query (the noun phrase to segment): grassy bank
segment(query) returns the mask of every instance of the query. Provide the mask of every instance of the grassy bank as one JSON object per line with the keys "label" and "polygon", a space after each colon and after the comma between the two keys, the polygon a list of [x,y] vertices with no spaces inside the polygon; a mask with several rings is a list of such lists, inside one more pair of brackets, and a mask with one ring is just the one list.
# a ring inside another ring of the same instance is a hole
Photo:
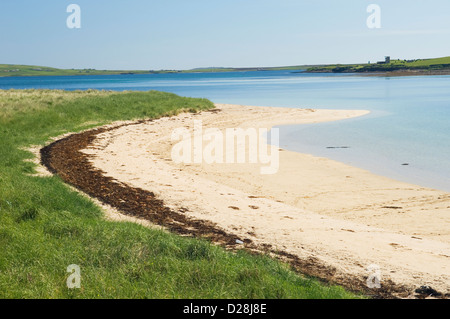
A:
{"label": "grassy bank", "polygon": [[134,74],[147,74],[151,71],[137,70],[107,70],[85,69],[62,69],[43,66],[15,65],[9,64],[0,64],[0,77],[25,76],[64,76],[87,75],[105,75]]}
{"label": "grassy bank", "polygon": [[[263,256],[254,256],[244,252],[232,253],[202,240],[185,238],[158,230],[154,230],[132,223],[106,222],[99,207],[91,201],[68,187],[57,177],[34,177],[35,165],[28,161],[34,155],[22,149],[34,145],[44,145],[52,137],[120,120],[158,117],[175,114],[183,110],[195,111],[214,107],[210,100],[183,98],[173,94],[158,92],[112,92],[96,91],[74,92],[39,90],[12,90],[0,92],[0,298],[352,298],[357,297],[339,287],[325,285],[295,273],[286,265]],[[66,283],[68,276],[66,269],[72,263],[81,267],[81,289],[68,289]]]}
{"label": "grassy bank", "polygon": [[43,66],[13,65],[15,64],[0,64],[0,77],[23,76],[64,76],[87,75],[112,75],[135,74],[158,74],[181,73],[197,73],[220,72],[268,71],[294,71],[305,70],[312,73],[364,73],[385,72],[408,71],[426,71],[430,72],[435,71],[446,72],[450,72],[450,57],[441,57],[443,58],[407,60],[393,60],[388,64],[366,63],[368,64],[343,64],[321,65],[304,65],[271,67],[244,67],[240,68],[226,67],[214,67],[198,68],[187,70],[107,70],[85,69],[62,69]]}
{"label": "grassy bank", "polygon": [[307,69],[307,72],[316,73],[359,73],[382,72],[414,71],[418,72],[421,71],[450,71],[450,57],[445,57],[441,58],[430,59],[402,60],[393,60],[389,63],[352,64],[344,65],[339,64],[312,67]]}
{"label": "grassy bank", "polygon": [[297,66],[275,67],[260,67],[238,68],[217,68],[213,67],[205,68],[199,68],[188,70],[107,70],[85,69],[62,69],[43,66],[14,65],[10,64],[0,64],[0,77],[39,76],[69,76],[92,75],[109,75],[144,74],[158,74],[181,73],[197,73],[220,72],[232,72],[255,71],[266,71],[289,70],[295,71],[300,70],[304,70],[310,66]]}

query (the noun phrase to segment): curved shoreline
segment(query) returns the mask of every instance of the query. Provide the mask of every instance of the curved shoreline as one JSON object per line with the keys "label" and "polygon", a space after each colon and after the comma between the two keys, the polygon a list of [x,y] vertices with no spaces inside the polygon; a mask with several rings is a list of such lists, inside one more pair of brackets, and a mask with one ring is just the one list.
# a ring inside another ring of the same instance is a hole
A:
{"label": "curved shoreline", "polygon": [[[389,281],[385,282],[380,290],[368,290],[364,278],[343,273],[342,270],[325,263],[310,255],[300,256],[274,246],[269,242],[261,242],[250,235],[246,237],[237,231],[236,234],[228,228],[224,229],[220,223],[194,216],[188,212],[189,206],[186,211],[178,210],[166,206],[167,199],[161,200],[159,195],[139,187],[135,187],[129,183],[112,177],[91,163],[93,158],[83,151],[87,148],[91,149],[100,135],[111,133],[117,134],[117,130],[130,128],[136,125],[153,125],[156,121],[140,121],[108,128],[100,128],[78,134],[72,135],[49,145],[41,150],[42,161],[53,173],[57,173],[65,181],[91,196],[118,209],[126,214],[142,217],[179,234],[205,238],[229,248],[241,249],[236,240],[243,241],[246,248],[253,251],[273,254],[288,261],[303,273],[321,278],[328,281],[337,283],[353,290],[364,291],[369,294],[385,297],[400,296],[404,297],[411,293],[410,289]],[[344,229],[341,233],[349,231]],[[273,118],[268,121],[273,123]]]}

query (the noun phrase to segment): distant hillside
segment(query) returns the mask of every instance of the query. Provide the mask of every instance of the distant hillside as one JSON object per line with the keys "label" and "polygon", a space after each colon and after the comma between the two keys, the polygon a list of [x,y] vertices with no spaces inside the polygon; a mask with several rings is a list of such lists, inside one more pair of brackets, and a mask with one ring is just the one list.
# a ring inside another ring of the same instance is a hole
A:
{"label": "distant hillside", "polygon": [[0,64],[0,77],[17,76],[62,76],[85,75],[108,75],[131,74],[151,74],[184,73],[226,72],[261,71],[275,71],[279,70],[294,71],[304,71],[314,73],[370,73],[398,72],[422,74],[450,74],[450,56],[439,58],[430,59],[404,60],[392,60],[388,63],[354,64],[312,65],[283,66],[279,67],[252,67],[244,68],[222,67],[215,67],[197,68],[189,70],[107,70],[85,69],[62,69],[40,66]]}
{"label": "distant hillside", "polygon": [[339,64],[314,67],[308,68],[306,72],[319,73],[361,73],[368,72],[366,73],[379,72],[418,72],[422,71],[433,72],[440,72],[438,71],[450,72],[450,57],[442,57],[442,58],[407,60],[392,60],[388,63],[382,62],[366,64],[355,64],[345,65]]}
{"label": "distant hillside", "polygon": [[292,70],[306,70],[309,66],[295,66],[273,67],[258,67],[242,68],[220,67],[197,68],[189,70],[111,70],[81,69],[63,69],[41,66],[20,65],[4,64],[0,64],[0,77],[23,76],[60,76],[83,75],[106,75],[129,74],[151,74],[184,73],[222,72],[256,71]]}
{"label": "distant hillside", "polygon": [[0,64],[0,77],[13,76],[56,76],[79,75],[98,75],[117,74],[144,73],[148,73],[151,71],[144,71],[140,70],[136,71],[106,70],[84,69],[61,69],[49,67],[39,66],[22,65]]}
{"label": "distant hillside", "polygon": [[196,68],[188,70],[177,71],[173,70],[169,71],[165,70],[159,71],[153,71],[153,73],[166,73],[170,72],[187,73],[196,73],[219,72],[234,72],[257,71],[270,71],[285,70],[290,71],[288,70],[294,71],[305,70],[311,67],[314,67],[314,65],[300,65],[296,66],[292,66],[270,67],[241,67],[237,68],[233,67],[212,67]]}

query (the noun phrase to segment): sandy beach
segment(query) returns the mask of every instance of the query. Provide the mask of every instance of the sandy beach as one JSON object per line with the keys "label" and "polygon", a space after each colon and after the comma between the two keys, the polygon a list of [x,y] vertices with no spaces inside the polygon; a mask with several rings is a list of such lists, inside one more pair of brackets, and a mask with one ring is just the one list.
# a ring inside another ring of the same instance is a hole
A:
{"label": "sandy beach", "polygon": [[311,260],[334,270],[331,279],[354,278],[364,280],[372,274],[374,264],[382,284],[404,285],[406,293],[412,295],[415,288],[427,285],[443,293],[450,293],[450,193],[400,182],[328,159],[283,150],[279,151],[279,171],[275,174],[264,175],[260,173],[261,164],[236,164],[190,164],[176,163],[172,160],[171,151],[176,142],[171,139],[172,131],[181,127],[192,130],[195,120],[201,120],[204,128],[270,128],[276,125],[312,123],[337,120],[366,115],[367,111],[297,109],[217,104],[215,110],[195,114],[184,113],[177,116],[123,126],[98,134],[94,142],[82,152],[88,155],[93,166],[121,183],[153,192],[166,206],[191,218],[209,222],[229,233],[236,235],[244,242],[252,242],[257,247],[271,247],[304,260]]}

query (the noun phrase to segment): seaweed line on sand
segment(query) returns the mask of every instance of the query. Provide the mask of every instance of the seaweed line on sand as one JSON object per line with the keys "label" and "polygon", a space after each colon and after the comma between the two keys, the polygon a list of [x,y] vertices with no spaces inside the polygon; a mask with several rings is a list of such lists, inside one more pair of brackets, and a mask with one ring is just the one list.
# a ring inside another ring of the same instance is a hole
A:
{"label": "seaweed line on sand", "polygon": [[369,289],[364,280],[343,274],[338,274],[335,268],[322,264],[319,260],[310,257],[306,259],[272,248],[271,244],[256,245],[249,239],[242,239],[235,235],[227,232],[214,223],[190,218],[165,206],[163,201],[157,198],[154,193],[143,189],[132,187],[105,175],[102,171],[93,167],[89,160],[89,155],[82,152],[96,139],[97,135],[119,127],[147,122],[153,120],[139,120],[141,121],[123,123],[118,126],[105,126],[69,135],[51,143],[40,150],[41,163],[52,173],[57,175],[68,184],[102,203],[113,207],[125,215],[147,220],[172,232],[180,235],[206,239],[227,249],[235,250],[243,248],[254,254],[268,254],[290,264],[297,271],[302,274],[315,277],[326,283],[340,285],[351,291],[362,293],[373,298],[399,298],[411,296],[411,291],[405,287],[391,282],[384,282],[381,289]]}

